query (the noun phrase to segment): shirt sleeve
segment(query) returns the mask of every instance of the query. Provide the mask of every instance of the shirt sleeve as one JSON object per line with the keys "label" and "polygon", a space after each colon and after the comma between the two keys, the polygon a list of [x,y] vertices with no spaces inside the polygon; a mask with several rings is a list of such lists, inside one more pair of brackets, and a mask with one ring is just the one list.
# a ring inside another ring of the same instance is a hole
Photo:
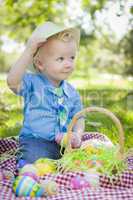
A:
{"label": "shirt sleeve", "polygon": [[74,98],[73,107],[70,113],[70,118],[72,119],[75,114],[83,109],[83,104],[82,104],[80,96],[78,92],[76,92],[76,94]]}
{"label": "shirt sleeve", "polygon": [[16,94],[23,97],[27,96],[27,94],[31,91],[32,75],[29,73],[25,73],[23,76],[21,83],[20,89],[17,93],[16,91]]}

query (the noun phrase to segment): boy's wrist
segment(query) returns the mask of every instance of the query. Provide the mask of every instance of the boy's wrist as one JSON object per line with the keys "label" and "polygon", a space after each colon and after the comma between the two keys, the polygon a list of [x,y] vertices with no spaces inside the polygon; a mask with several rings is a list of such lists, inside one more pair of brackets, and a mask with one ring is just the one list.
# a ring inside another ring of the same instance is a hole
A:
{"label": "boy's wrist", "polygon": [[33,58],[36,51],[35,49],[29,46],[26,46],[25,51],[27,53]]}
{"label": "boy's wrist", "polygon": [[82,138],[82,137],[84,133],[82,129],[76,129],[78,130],[73,131],[77,133],[78,137]]}

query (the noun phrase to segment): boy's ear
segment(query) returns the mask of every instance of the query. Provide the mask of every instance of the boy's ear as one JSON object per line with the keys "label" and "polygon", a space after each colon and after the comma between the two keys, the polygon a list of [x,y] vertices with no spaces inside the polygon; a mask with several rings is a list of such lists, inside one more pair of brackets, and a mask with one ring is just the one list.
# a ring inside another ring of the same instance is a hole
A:
{"label": "boy's ear", "polygon": [[42,71],[44,67],[41,61],[38,57],[34,57],[33,60],[33,62],[36,67],[39,71]]}

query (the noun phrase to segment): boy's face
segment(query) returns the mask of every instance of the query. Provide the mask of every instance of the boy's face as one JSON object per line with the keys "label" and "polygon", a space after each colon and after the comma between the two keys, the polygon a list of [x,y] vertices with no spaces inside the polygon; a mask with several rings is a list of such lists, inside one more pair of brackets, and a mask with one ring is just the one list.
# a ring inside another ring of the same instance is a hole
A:
{"label": "boy's face", "polygon": [[50,39],[40,48],[38,57],[38,61],[36,64],[37,68],[49,78],[55,86],[58,86],[61,80],[63,80],[67,79],[74,69],[74,64],[76,53],[76,42],[72,40],[67,42],[62,41],[58,39],[52,39],[54,38]]}

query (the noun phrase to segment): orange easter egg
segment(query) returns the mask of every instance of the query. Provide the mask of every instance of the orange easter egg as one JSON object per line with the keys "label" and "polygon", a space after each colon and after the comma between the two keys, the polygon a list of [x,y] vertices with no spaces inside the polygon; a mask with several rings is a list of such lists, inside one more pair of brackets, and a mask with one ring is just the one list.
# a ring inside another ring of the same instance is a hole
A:
{"label": "orange easter egg", "polygon": [[75,160],[74,163],[78,166],[80,166],[81,162],[80,160]]}

